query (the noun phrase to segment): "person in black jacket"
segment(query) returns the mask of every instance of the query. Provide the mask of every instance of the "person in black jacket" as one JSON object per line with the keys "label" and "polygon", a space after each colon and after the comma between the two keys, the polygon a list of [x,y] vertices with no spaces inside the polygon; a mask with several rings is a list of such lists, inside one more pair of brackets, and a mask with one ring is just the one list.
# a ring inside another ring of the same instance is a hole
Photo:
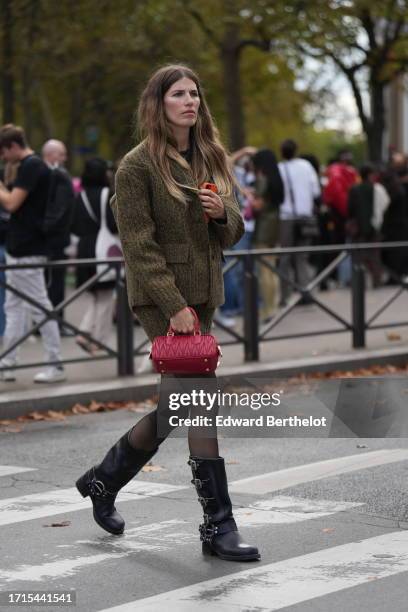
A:
{"label": "person in black jacket", "polygon": [[[48,257],[50,261],[61,261],[67,259],[65,252],[70,243],[70,228],[74,202],[74,194],[72,184],[72,180],[64,165],[67,159],[67,151],[63,142],[55,139],[50,139],[43,144],[42,151],[42,159],[54,173],[58,173],[60,182],[63,176],[64,184],[64,188],[63,197],[66,202],[68,210],[64,217],[64,219],[57,231],[53,229],[51,235],[47,235],[47,245]],[[47,269],[46,273],[47,287],[49,298],[54,307],[58,306],[65,298],[66,267]],[[63,309],[60,313],[61,318],[59,323],[61,336],[67,334],[61,322],[64,315]],[[56,181],[57,177],[52,180]]]}
{"label": "person in black jacket", "polygon": [[[108,167],[106,160],[94,158],[87,161],[82,176],[82,192],[77,196],[72,225],[71,232],[79,238],[77,255],[78,259],[94,259],[96,255],[96,243],[101,222],[101,200],[105,188],[109,188]],[[87,292],[89,303],[80,325],[80,329],[88,333],[103,344],[107,342],[112,325],[112,321],[114,302],[114,292],[115,280],[103,281],[93,284]],[[97,267],[93,266],[78,266],[76,270],[76,286],[80,287],[97,273]],[[93,354],[98,350],[97,346],[79,334],[76,338],[77,344],[85,351]],[[111,207],[106,205],[106,217],[107,225],[112,233],[118,233]]]}
{"label": "person in black jacket", "polygon": [[[390,199],[384,187],[375,181],[376,177],[376,169],[370,164],[365,164],[360,169],[361,182],[351,187],[348,196],[348,218],[345,228],[353,242],[370,243],[380,242],[381,237],[380,231],[383,221],[383,216],[389,204]],[[382,278],[382,273],[380,253],[378,249],[356,253],[356,257],[371,273],[374,287],[380,286]]]}
{"label": "person in black jacket", "polygon": [[[382,237],[385,242],[403,241],[407,240],[408,234],[408,182],[404,182],[404,175],[396,170],[393,166],[386,169],[381,178],[381,181],[388,193],[390,198],[390,204],[384,216],[382,231]],[[383,262],[393,273],[394,277],[404,276],[408,274],[408,249],[404,248],[398,249],[384,249],[382,252],[382,258]]]}
{"label": "person in black jacket", "polygon": [[52,308],[46,289],[43,267],[46,262],[46,246],[43,226],[46,215],[51,171],[29,146],[22,128],[13,124],[5,124],[0,130],[0,156],[3,161],[18,164],[17,174],[10,190],[0,183],[0,203],[3,209],[11,215],[6,238],[6,264],[26,265],[35,267],[9,268],[6,273],[7,283],[13,290],[7,291],[5,304],[6,324],[0,374],[0,380],[10,382],[15,380],[14,366],[18,363],[18,342],[24,334],[28,313],[35,323],[39,324],[46,357],[47,367],[33,377],[36,383],[48,383],[61,382],[66,379],[62,363],[60,337],[57,321],[50,318],[43,324],[44,309],[49,312]]}

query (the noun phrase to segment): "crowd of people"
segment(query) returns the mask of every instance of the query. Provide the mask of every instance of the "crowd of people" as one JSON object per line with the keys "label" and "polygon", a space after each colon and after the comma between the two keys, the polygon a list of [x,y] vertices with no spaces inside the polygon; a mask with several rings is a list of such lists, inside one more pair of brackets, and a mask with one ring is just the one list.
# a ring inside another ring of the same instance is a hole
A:
{"label": "crowd of people", "polygon": [[[107,162],[99,157],[87,160],[80,180],[73,181],[64,166],[67,156],[65,144],[55,139],[49,140],[43,145],[40,157],[29,146],[22,128],[8,123],[0,129],[0,154],[4,164],[3,180],[0,184],[0,262],[28,267],[10,268],[1,277],[11,289],[6,291],[0,285],[0,328],[1,352],[6,353],[0,363],[0,381],[14,381],[19,350],[19,341],[34,325],[38,325],[44,349],[46,368],[35,375],[34,382],[47,383],[64,381],[66,377],[61,356],[61,336],[70,333],[64,325],[64,313],[62,309],[42,323],[49,312],[65,301],[66,267],[43,268],[46,261],[63,261],[69,257],[95,259],[98,236],[102,226],[106,226],[111,234],[117,234],[116,224],[108,201],[113,192],[113,175]],[[80,349],[94,355],[106,345],[112,326],[115,281],[107,273],[95,283],[90,279],[98,272],[95,265],[75,267],[76,286],[89,285],[85,293],[87,301],[79,327],[81,333],[74,338]]]}
{"label": "crowd of people", "polygon": [[[322,168],[316,156],[309,154],[299,154],[296,141],[289,139],[281,143],[279,162],[273,150],[245,147],[232,155],[238,185],[237,196],[245,221],[245,235],[233,249],[288,247],[303,247],[323,245],[339,245],[356,242],[364,243],[408,241],[408,157],[402,153],[393,152],[388,163],[377,165],[366,163],[356,169],[351,150],[342,150]],[[260,317],[263,324],[271,321],[279,308],[287,305],[294,283],[299,287],[306,287],[313,277],[326,268],[339,253],[297,253],[276,258],[272,255],[262,257],[278,272],[273,272],[263,263],[258,265],[260,284]],[[369,272],[374,288],[408,274],[408,249],[374,249],[358,252],[357,257]],[[236,322],[235,316],[243,313],[243,265],[237,265],[225,273],[226,300],[217,318],[225,327],[233,327]],[[349,285],[351,281],[351,257],[347,256],[320,284],[321,290]],[[308,304],[313,299],[306,293],[299,299],[299,304]]]}
{"label": "crowd of people", "polygon": [[[46,261],[62,261],[69,258],[94,259],[98,257],[97,245],[103,229],[113,236],[118,232],[108,201],[114,190],[114,172],[106,160],[97,157],[86,160],[81,178],[72,178],[65,168],[67,152],[63,142],[53,139],[44,143],[40,157],[29,147],[23,128],[8,123],[0,129],[0,155],[3,162],[3,174],[0,186],[0,262],[34,267],[10,268],[0,276],[14,290],[6,290],[0,282],[0,334],[1,352],[6,353],[0,364],[0,380],[13,382],[18,358],[19,339],[36,323],[43,342],[46,368],[34,376],[35,382],[50,383],[66,379],[61,354],[61,336],[71,333],[64,325],[64,308],[42,323],[48,312],[64,303],[67,267],[43,268]],[[280,162],[272,150],[246,147],[232,154],[237,187],[236,194],[245,223],[245,233],[234,249],[289,247],[306,247],[314,245],[408,240],[408,158],[395,151],[388,162],[381,167],[367,164],[356,170],[350,150],[343,150],[322,169],[314,155],[299,155],[297,143],[289,138],[280,144]],[[263,323],[271,321],[278,309],[288,303],[294,283],[304,288],[316,274],[325,268],[336,255],[297,253],[278,257],[269,255],[264,258],[279,274],[273,273],[266,265],[258,265],[260,284],[260,316]],[[107,273],[96,282],[90,280],[99,271],[97,265],[75,267],[76,287],[88,286],[85,292],[87,302],[75,341],[82,351],[95,355],[106,346],[112,327],[115,299],[115,279]],[[408,274],[408,249],[380,250],[362,251],[359,257],[370,273],[373,286],[377,287],[396,276]],[[224,274],[225,301],[216,318],[225,326],[232,327],[236,322],[235,316],[243,313],[242,265],[237,265]],[[321,289],[350,284],[351,278],[350,256],[321,284]],[[299,303],[306,304],[312,299],[305,293]]]}

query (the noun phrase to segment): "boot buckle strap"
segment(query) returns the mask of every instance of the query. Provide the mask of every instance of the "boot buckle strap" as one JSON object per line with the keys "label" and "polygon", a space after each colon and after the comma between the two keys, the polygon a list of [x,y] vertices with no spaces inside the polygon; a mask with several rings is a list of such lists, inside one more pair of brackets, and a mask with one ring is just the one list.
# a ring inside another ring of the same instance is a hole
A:
{"label": "boot buckle strap", "polygon": [[112,494],[106,489],[106,488],[103,482],[94,478],[88,483],[88,487],[89,489],[91,494],[97,497],[101,497],[103,498],[107,497]]}
{"label": "boot buckle strap", "polygon": [[198,496],[198,500],[203,507],[205,507],[206,506],[208,501],[216,499],[213,497],[208,497]]}
{"label": "boot buckle strap", "polygon": [[191,466],[192,470],[197,470],[198,464],[199,463],[192,459],[189,459],[188,462],[189,465]]}
{"label": "boot buckle strap", "polygon": [[200,490],[203,486],[203,483],[207,482],[211,479],[205,479],[193,478],[191,481],[191,483],[195,485],[196,488],[200,488]]}
{"label": "boot buckle strap", "polygon": [[[237,531],[237,526],[234,518],[231,518],[226,521],[218,525],[215,525],[207,522],[199,526],[200,540],[207,542],[211,542],[215,535],[221,535],[233,531]],[[204,518],[208,517],[208,515],[204,515]]]}
{"label": "boot buckle strap", "polygon": [[201,461],[199,460],[190,458],[187,463],[191,466],[192,470],[196,471],[202,462],[202,459]]}
{"label": "boot buckle strap", "polygon": [[217,535],[218,531],[218,527],[214,525],[210,524],[201,524],[199,527],[200,539],[201,541],[206,542],[211,542],[214,536]]}

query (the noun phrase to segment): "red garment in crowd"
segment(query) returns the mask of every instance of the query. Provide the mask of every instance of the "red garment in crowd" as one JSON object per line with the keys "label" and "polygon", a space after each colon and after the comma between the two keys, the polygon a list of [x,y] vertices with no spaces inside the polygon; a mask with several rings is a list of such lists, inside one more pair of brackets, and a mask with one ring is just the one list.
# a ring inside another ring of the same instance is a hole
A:
{"label": "red garment in crowd", "polygon": [[348,210],[348,194],[351,187],[359,181],[359,176],[356,170],[352,166],[339,162],[329,165],[326,171],[327,183],[323,190],[323,200],[326,205],[334,209],[343,217],[347,217]]}

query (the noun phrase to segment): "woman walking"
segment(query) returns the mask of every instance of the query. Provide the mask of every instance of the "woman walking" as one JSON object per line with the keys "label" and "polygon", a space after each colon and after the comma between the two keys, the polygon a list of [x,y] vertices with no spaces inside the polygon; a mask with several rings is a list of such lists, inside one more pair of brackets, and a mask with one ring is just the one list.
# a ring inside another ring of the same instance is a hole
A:
{"label": "woman walking", "polygon": [[[86,162],[81,179],[82,191],[77,195],[71,230],[73,234],[79,237],[77,254],[79,259],[94,259],[96,255],[96,244],[102,221],[103,215],[107,226],[112,233],[118,233],[109,201],[110,192],[109,188],[108,165],[106,161],[100,158],[93,158]],[[90,335],[103,344],[107,344],[112,327],[115,282],[106,275],[86,292],[88,303],[79,327],[84,332]],[[97,273],[97,266],[84,266],[76,268],[76,286],[79,287],[85,283]],[[88,353],[95,354],[100,347],[79,334],[76,338],[76,343]]]}
{"label": "woman walking", "polygon": [[[138,112],[138,125],[144,140],[121,161],[116,177],[116,193],[112,203],[124,252],[129,302],[151,341],[158,335],[165,335],[170,325],[177,333],[188,333],[194,330],[194,316],[188,307],[192,306],[198,315],[202,332],[209,332],[215,308],[223,303],[224,296],[221,261],[222,249],[231,247],[243,235],[243,223],[238,206],[233,196],[233,179],[225,151],[220,142],[197,76],[186,66],[173,65],[161,68],[152,75],[141,97]],[[116,495],[154,455],[171,430],[169,421],[169,393],[177,387],[190,388],[195,379],[181,376],[162,375],[157,409],[146,415],[109,450],[103,461],[86,472],[76,483],[81,495],[91,497],[95,521],[107,531],[118,535],[124,531],[124,521],[114,507]],[[204,522],[199,528],[203,551],[228,560],[247,560],[259,558],[258,549],[244,542],[237,529],[229,496],[224,461],[219,455],[216,429],[205,431],[190,429],[188,438],[193,479],[204,513]],[[219,193],[199,187],[206,181],[215,182]],[[215,374],[202,377],[203,384],[216,385]]]}

